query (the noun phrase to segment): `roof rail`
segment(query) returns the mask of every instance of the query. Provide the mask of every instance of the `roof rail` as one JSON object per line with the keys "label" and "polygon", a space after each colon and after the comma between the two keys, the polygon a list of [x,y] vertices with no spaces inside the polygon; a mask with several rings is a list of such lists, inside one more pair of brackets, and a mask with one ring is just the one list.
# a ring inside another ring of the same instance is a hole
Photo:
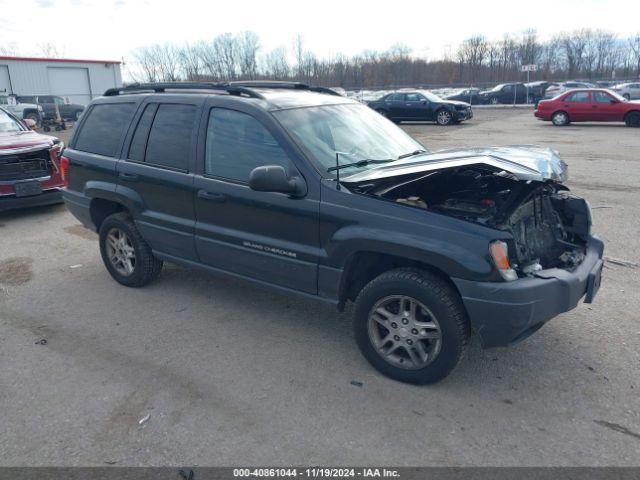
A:
{"label": "roof rail", "polygon": [[241,86],[235,86],[228,83],[202,82],[160,82],[158,83],[135,83],[125,87],[115,88],[111,88],[105,91],[104,96],[116,96],[122,94],[148,92],[163,93],[167,90],[214,90],[225,91],[230,94],[235,95],[239,95],[244,94],[251,97],[258,98],[265,98],[259,94]]}
{"label": "roof rail", "polygon": [[148,92],[162,93],[168,90],[214,90],[225,91],[232,95],[245,95],[251,97],[264,99],[263,95],[253,90],[262,88],[275,89],[283,89],[304,90],[340,96],[337,92],[325,87],[310,86],[306,84],[298,82],[276,81],[258,81],[208,82],[170,82],[148,83],[135,83],[125,87],[115,88],[111,88],[105,91],[104,96],[116,96],[122,94]]}

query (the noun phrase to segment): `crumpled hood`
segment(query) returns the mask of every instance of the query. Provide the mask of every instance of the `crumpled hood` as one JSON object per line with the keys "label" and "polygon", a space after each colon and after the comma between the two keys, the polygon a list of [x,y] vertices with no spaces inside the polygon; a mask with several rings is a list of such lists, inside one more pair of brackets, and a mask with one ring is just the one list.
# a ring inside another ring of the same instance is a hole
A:
{"label": "crumpled hood", "polygon": [[559,156],[558,152],[549,148],[533,145],[516,145],[512,146],[474,148],[436,151],[384,164],[375,168],[369,169],[341,178],[342,183],[359,183],[365,181],[372,181],[397,176],[471,165],[486,165],[494,168],[498,171],[505,171],[520,180],[529,181],[545,181],[549,180],[561,183],[567,180],[567,165]]}

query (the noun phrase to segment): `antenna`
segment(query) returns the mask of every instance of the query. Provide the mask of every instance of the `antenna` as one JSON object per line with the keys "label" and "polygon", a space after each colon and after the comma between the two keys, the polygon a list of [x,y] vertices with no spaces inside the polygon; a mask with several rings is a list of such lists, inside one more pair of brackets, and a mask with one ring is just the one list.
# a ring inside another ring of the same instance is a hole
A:
{"label": "antenna", "polygon": [[339,190],[341,189],[340,182],[340,176],[339,171],[340,173],[339,158],[339,152],[336,151],[336,189]]}

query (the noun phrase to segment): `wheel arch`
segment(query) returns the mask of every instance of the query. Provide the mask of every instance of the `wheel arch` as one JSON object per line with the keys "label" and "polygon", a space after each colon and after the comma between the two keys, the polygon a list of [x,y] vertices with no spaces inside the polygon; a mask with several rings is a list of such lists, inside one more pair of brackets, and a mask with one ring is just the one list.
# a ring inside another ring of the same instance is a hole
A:
{"label": "wheel arch", "polygon": [[449,275],[443,270],[434,264],[404,256],[376,251],[359,251],[351,254],[347,259],[341,278],[338,295],[339,309],[343,308],[347,300],[354,301],[362,289],[372,280],[385,272],[399,268],[413,268],[427,271],[440,278],[448,284],[456,293],[461,294]]}
{"label": "wheel arch", "polygon": [[627,112],[625,114],[623,118],[624,121],[626,122],[630,115],[635,114],[640,114],[640,109],[635,109]]}
{"label": "wheel arch", "polygon": [[93,198],[90,203],[90,214],[91,220],[97,232],[99,231],[102,224],[107,217],[113,214],[121,212],[126,212],[128,211],[123,204],[115,201],[102,198]]}
{"label": "wheel arch", "polygon": [[92,181],[87,183],[84,189],[84,195],[91,198],[90,205],[90,216],[93,224],[98,232],[105,218],[112,214],[124,211],[129,213],[134,219],[144,208],[144,204],[141,196],[133,190],[125,187],[118,187],[114,184],[106,182]]}

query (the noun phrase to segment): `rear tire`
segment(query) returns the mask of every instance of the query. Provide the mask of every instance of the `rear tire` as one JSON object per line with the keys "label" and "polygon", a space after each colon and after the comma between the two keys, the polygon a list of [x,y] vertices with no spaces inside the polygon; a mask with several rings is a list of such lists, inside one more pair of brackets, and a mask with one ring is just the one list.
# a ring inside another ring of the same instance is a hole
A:
{"label": "rear tire", "polygon": [[470,328],[467,316],[458,293],[445,281],[432,273],[420,270],[402,268],[385,272],[366,285],[358,296],[355,303],[354,330],[357,343],[362,353],[372,366],[385,375],[399,381],[416,384],[427,384],[436,382],[446,377],[455,367],[463,356],[470,337]]}
{"label": "rear tire", "polygon": [[140,234],[129,214],[121,212],[110,215],[102,222],[99,232],[100,251],[105,266],[111,275],[118,283],[130,287],[141,287],[150,283],[158,277],[162,269],[163,263],[154,256],[150,247]]}
{"label": "rear tire", "polygon": [[629,127],[640,127],[640,112],[630,112],[625,118],[625,124]]}
{"label": "rear tire", "polygon": [[558,111],[553,114],[551,118],[552,122],[555,126],[565,126],[569,124],[570,122],[569,117],[567,113],[563,111]]}
{"label": "rear tire", "polygon": [[30,119],[36,122],[36,126],[39,126],[40,124],[40,118],[38,114],[34,113],[29,113],[23,118],[28,119]]}

